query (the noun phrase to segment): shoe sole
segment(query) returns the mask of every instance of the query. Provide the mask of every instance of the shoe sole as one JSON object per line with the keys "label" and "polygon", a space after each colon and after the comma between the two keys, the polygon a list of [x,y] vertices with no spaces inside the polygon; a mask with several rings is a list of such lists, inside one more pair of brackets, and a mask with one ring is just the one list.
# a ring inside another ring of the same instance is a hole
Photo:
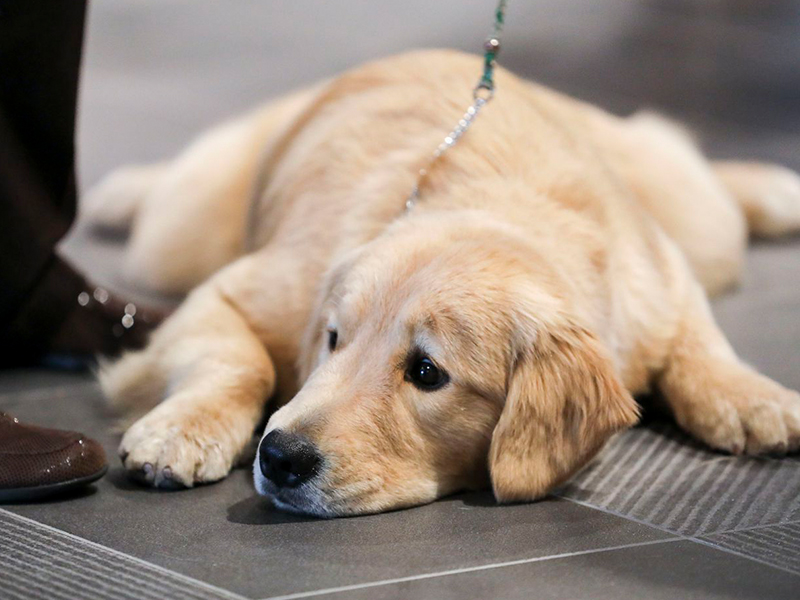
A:
{"label": "shoe sole", "polygon": [[98,480],[104,476],[108,470],[107,464],[102,469],[95,473],[87,476],[53,484],[22,488],[4,489],[0,489],[0,503],[11,503],[32,501],[64,494],[87,485]]}

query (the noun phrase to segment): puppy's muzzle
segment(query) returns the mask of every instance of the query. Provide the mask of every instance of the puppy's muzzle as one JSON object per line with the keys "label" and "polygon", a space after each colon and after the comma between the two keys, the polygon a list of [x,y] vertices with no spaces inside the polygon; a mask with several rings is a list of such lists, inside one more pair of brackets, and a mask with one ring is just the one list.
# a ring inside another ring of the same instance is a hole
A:
{"label": "puppy's muzzle", "polygon": [[317,474],[321,460],[320,454],[313,444],[299,436],[275,429],[266,435],[259,446],[259,463],[261,471],[265,478],[269,480],[278,487],[295,487],[311,479]]}

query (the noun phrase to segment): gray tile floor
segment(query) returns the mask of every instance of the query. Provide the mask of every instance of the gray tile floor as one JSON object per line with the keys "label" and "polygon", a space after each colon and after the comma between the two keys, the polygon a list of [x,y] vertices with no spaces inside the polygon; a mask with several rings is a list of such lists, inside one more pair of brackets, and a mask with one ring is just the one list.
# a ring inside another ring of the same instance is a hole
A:
{"label": "gray tile floor", "polygon": [[[707,451],[664,422],[656,419],[617,438],[594,464],[552,498],[535,504],[497,507],[487,493],[456,496],[424,507],[369,517],[327,521],[299,518],[271,511],[255,495],[245,469],[219,484],[175,493],[147,491],[128,482],[115,462],[108,476],[91,489],[63,501],[0,507],[0,598],[262,598],[318,596],[336,598],[798,598],[800,587],[800,460],[730,458]],[[174,152],[210,123],[268,98],[370,58],[424,45],[476,49],[485,35],[492,2],[466,3],[455,0],[388,2],[295,2],[163,0],[157,4],[112,0],[93,4],[86,50],[79,133],[81,182],[84,188],[118,164],[159,159]],[[772,159],[800,169],[800,3],[794,0],[606,0],[600,4],[577,0],[511,1],[503,62],[517,71],[623,114],[641,106],[655,107],[691,123],[713,156]],[[754,245],[742,289],[714,302],[715,313],[736,348],[747,360],[786,385],[800,390],[800,240]],[[0,409],[37,423],[83,430],[99,438],[113,458],[118,437],[91,376],[34,370],[0,373]],[[104,282],[115,287],[119,241],[94,239],[79,226],[65,246],[65,253]]]}

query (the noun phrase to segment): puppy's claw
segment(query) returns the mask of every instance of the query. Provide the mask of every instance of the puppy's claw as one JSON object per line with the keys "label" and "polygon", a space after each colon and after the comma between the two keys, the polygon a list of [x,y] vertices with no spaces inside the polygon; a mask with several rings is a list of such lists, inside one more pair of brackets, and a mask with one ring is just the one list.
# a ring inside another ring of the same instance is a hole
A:
{"label": "puppy's claw", "polygon": [[230,436],[226,425],[201,416],[174,414],[160,415],[159,410],[166,411],[165,404],[161,406],[135,423],[123,436],[119,452],[125,467],[133,479],[143,484],[161,489],[177,489],[190,488],[195,484],[216,481],[225,477],[231,468],[236,456],[235,450],[218,441]]}

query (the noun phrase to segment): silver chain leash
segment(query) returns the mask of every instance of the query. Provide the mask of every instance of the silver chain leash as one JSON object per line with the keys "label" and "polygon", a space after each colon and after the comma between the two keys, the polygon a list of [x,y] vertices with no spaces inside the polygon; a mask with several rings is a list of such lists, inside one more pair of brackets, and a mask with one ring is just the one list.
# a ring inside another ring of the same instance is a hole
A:
{"label": "silver chain leash", "polygon": [[495,13],[494,29],[492,33],[486,40],[484,44],[484,69],[481,78],[473,91],[473,102],[469,107],[453,129],[438,146],[426,163],[419,171],[417,180],[405,204],[406,212],[410,211],[416,204],[420,197],[420,188],[432,167],[446,151],[457,143],[457,142],[470,127],[484,106],[493,98],[495,89],[494,78],[494,70],[497,55],[500,49],[500,36],[503,29],[507,0],[499,0]]}

